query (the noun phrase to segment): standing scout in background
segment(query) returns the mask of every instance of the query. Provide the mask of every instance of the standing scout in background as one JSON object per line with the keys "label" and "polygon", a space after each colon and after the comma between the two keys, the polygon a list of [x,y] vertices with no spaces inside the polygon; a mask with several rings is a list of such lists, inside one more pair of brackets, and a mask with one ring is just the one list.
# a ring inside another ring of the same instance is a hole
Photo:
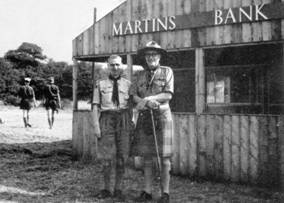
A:
{"label": "standing scout in background", "polygon": [[[169,105],[169,101],[171,100],[174,90],[174,79],[171,67],[160,66],[160,59],[162,54],[167,52],[159,46],[156,42],[150,41],[144,48],[138,51],[138,55],[145,57],[146,65],[143,71],[138,72],[136,80],[131,89],[131,94],[133,94],[133,99],[139,112],[135,133],[134,155],[141,156],[144,158],[144,171],[145,185],[144,189],[136,200],[137,202],[152,201],[152,166],[153,158],[157,156],[156,151],[153,124],[155,128],[158,144],[159,153],[162,158],[162,170],[161,175],[162,195],[158,202],[163,203],[169,202],[169,193],[170,171],[171,166],[170,159],[172,152],[173,126],[171,112]],[[154,116],[154,122],[152,122],[151,112]]]}
{"label": "standing scout in background", "polygon": [[25,78],[24,81],[24,85],[21,86],[18,92],[18,94],[21,99],[20,104],[20,109],[24,110],[23,111],[23,116],[24,126],[27,127],[31,127],[31,125],[29,122],[29,113],[31,108],[36,106],[35,94],[33,88],[29,85],[31,80],[30,78]]}
{"label": "standing scout in background", "polygon": [[[129,91],[131,83],[126,79],[122,77],[123,71],[122,66],[122,60],[120,56],[116,55],[111,55],[108,60],[108,72],[109,70],[108,78],[103,80],[98,81],[97,85],[94,91],[93,103],[95,112],[100,113],[100,120],[95,125],[101,127],[96,130],[95,134],[98,138],[98,159],[102,160],[104,183],[104,189],[101,190],[97,196],[99,198],[104,198],[113,197],[122,200],[124,199],[121,186],[125,169],[125,163],[129,154],[129,138],[131,119],[131,114],[129,110]],[[116,176],[113,196],[111,193],[110,179],[112,167],[114,162],[116,162]]]}
{"label": "standing scout in background", "polygon": [[43,97],[44,95],[44,105],[47,111],[48,120],[49,128],[52,129],[54,121],[54,113],[55,111],[58,112],[58,108],[61,108],[61,101],[59,92],[59,88],[54,83],[54,79],[53,77],[49,77],[48,79],[48,83],[47,84],[44,88]]}

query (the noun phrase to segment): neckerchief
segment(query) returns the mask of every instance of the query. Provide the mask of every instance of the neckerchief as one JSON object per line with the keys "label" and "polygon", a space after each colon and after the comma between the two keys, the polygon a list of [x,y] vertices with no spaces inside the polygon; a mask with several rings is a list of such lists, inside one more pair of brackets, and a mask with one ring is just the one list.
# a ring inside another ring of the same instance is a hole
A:
{"label": "neckerchief", "polygon": [[156,69],[152,70],[148,69],[147,72],[147,76],[146,74],[147,80],[147,89],[149,89],[152,85],[152,83],[156,74],[158,67]]}
{"label": "neckerchief", "polygon": [[120,103],[119,102],[118,87],[118,83],[117,81],[121,78],[120,76],[116,78],[115,78],[111,75],[109,75],[109,79],[113,81],[113,87],[112,98],[112,102],[118,106],[119,106]]}

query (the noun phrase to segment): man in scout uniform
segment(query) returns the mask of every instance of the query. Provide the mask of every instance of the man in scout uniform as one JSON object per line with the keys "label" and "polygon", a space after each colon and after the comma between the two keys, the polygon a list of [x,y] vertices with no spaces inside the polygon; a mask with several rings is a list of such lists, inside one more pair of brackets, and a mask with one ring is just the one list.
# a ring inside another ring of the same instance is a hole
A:
{"label": "man in scout uniform", "polygon": [[58,108],[61,108],[61,101],[59,92],[59,88],[54,83],[54,77],[49,77],[48,80],[47,84],[44,88],[43,96],[44,98],[44,105],[47,111],[48,120],[49,128],[52,129],[54,121],[54,113],[55,111],[58,112]]}
{"label": "man in scout uniform", "polygon": [[[125,163],[128,157],[129,151],[129,139],[131,116],[129,109],[129,91],[131,82],[123,77],[122,60],[120,56],[116,55],[111,55],[108,60],[108,76],[106,79],[98,81],[94,93],[93,101],[94,107],[94,111],[101,115],[95,126],[101,126],[95,129],[95,134],[98,138],[98,159],[102,160],[104,183],[104,189],[101,190],[97,196],[99,198],[103,198],[114,197],[123,200],[124,196],[122,192],[122,182],[125,169]],[[110,182],[111,171],[114,161],[115,163],[115,169],[116,173],[114,191],[112,196]]]}
{"label": "man in scout uniform", "polygon": [[[145,185],[144,189],[136,200],[138,202],[151,201],[152,197],[151,193],[152,189],[152,166],[153,158],[157,156],[156,152],[155,143],[152,125],[154,122],[158,144],[159,154],[162,159],[161,183],[162,187],[162,195],[158,202],[163,203],[169,202],[169,193],[170,171],[171,166],[170,159],[172,153],[173,125],[170,107],[169,106],[169,101],[171,100],[174,90],[174,79],[172,69],[169,67],[159,65],[161,56],[167,52],[159,46],[155,41],[151,41],[146,44],[146,46],[138,51],[138,55],[144,57],[146,64],[143,70],[137,73],[135,81],[131,89],[131,93],[133,96],[133,100],[139,112],[135,133],[134,155],[141,156],[144,158],[144,173]],[[151,110],[154,116],[154,121],[152,124],[151,115]]]}
{"label": "man in scout uniform", "polygon": [[33,106],[36,107],[36,103],[34,90],[33,89],[30,85],[31,78],[26,77],[25,79],[24,77],[24,85],[21,86],[18,92],[19,97],[21,98],[20,105],[20,110],[21,108],[23,112],[23,116],[24,126],[27,127],[31,127],[31,125],[29,122],[29,114],[30,110]]}

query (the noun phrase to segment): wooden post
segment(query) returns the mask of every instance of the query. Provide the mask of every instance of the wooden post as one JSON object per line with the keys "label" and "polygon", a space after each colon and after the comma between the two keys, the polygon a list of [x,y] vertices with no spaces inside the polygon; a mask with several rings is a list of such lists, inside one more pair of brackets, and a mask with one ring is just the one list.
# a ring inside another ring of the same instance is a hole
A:
{"label": "wooden post", "polygon": [[94,8],[93,21],[94,25],[96,22],[96,16],[97,10],[98,9]]}
{"label": "wooden post", "polygon": [[77,88],[78,84],[77,86],[78,70],[78,64],[76,59],[73,59],[73,65],[74,63],[73,68],[73,111],[79,110],[78,109],[78,105],[77,94]]}
{"label": "wooden post", "polygon": [[95,86],[96,84],[95,77],[94,73],[95,75],[95,62],[92,62],[92,85],[93,83],[92,89],[91,104],[91,110],[93,110],[93,99]]}
{"label": "wooden post", "polygon": [[127,79],[131,81],[132,81],[132,80],[133,74],[132,76],[133,72],[133,60],[132,55],[128,54],[127,55],[127,72],[126,70],[127,74]]}
{"label": "wooden post", "polygon": [[204,50],[201,48],[197,48],[195,52],[195,75],[196,97],[196,102],[195,100],[196,108],[196,113],[199,114],[203,113],[205,109],[205,76],[204,57]]}

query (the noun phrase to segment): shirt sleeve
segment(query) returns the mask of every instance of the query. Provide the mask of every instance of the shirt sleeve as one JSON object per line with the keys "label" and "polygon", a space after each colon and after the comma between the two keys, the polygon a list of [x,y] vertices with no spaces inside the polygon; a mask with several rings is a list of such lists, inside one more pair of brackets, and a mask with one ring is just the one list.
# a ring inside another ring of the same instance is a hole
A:
{"label": "shirt sleeve", "polygon": [[93,98],[93,104],[100,104],[100,95],[99,86],[99,82],[97,82],[95,88],[94,87]]}
{"label": "shirt sleeve", "polygon": [[171,68],[168,68],[166,75],[166,82],[164,90],[164,92],[168,92],[172,94],[174,93],[174,79],[173,72]]}

